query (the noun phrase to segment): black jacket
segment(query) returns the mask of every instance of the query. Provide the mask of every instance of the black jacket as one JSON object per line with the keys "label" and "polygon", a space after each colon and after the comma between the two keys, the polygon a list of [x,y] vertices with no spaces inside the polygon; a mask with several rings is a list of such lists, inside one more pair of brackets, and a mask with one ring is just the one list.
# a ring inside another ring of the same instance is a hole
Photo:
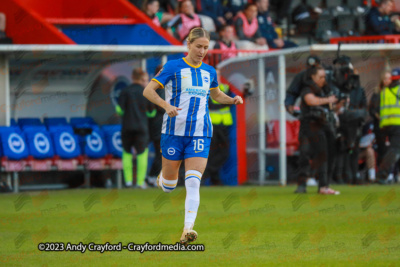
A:
{"label": "black jacket", "polygon": [[374,7],[369,11],[365,18],[366,27],[366,31],[365,34],[368,35],[388,35],[393,34],[394,29],[393,24],[390,20],[389,16],[385,15],[381,15],[376,7]]}
{"label": "black jacket", "polygon": [[118,103],[121,108],[124,112],[122,119],[122,131],[131,131],[143,133],[148,135],[148,121],[147,117],[146,112],[150,112],[154,109],[154,105],[143,96],[143,92],[144,88],[138,84],[133,84],[123,89],[119,97]]}

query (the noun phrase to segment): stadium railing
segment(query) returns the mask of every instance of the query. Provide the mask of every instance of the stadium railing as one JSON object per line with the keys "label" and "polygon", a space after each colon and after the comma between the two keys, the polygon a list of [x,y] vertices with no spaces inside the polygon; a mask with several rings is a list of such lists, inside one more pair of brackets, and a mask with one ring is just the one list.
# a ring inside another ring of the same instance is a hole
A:
{"label": "stadium railing", "polygon": [[345,37],[331,38],[330,40],[330,44],[338,44],[339,42],[343,43],[350,44],[379,43],[399,43],[400,39],[400,35],[381,35],[379,36],[370,36],[350,37]]}
{"label": "stadium railing", "polygon": [[212,66],[215,66],[224,60],[232,57],[241,56],[246,56],[254,54],[267,53],[273,51],[277,50],[276,49],[272,49],[266,50],[265,49],[261,50],[245,50],[241,49],[233,50],[234,51],[229,50],[213,49],[214,50],[209,50],[206,56],[203,61],[204,62]]}

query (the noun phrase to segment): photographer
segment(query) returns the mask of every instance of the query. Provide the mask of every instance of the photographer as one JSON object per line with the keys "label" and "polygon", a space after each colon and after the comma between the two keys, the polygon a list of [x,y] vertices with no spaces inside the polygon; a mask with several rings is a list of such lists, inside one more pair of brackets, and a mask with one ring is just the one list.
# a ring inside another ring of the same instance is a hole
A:
{"label": "photographer", "polygon": [[[299,161],[302,167],[297,171],[299,179],[298,182],[298,186],[295,193],[306,193],[306,181],[309,176],[310,178],[310,173],[308,173],[309,165],[308,157],[306,152],[308,148],[306,140],[308,138],[300,132],[299,135],[299,141],[300,145],[299,150],[300,153],[299,157]],[[296,75],[292,81],[286,93],[285,106],[288,112],[292,115],[296,115],[294,112],[294,106],[301,93],[301,89],[306,86],[305,82],[306,78],[306,69]],[[306,61],[307,69],[320,65],[320,59],[316,56],[309,56]]]}
{"label": "photographer", "polygon": [[301,174],[307,173],[308,163],[310,159],[312,160],[311,167],[316,173],[319,180],[319,193],[327,195],[336,195],[341,193],[330,188],[329,187],[330,180],[334,164],[335,156],[335,132],[333,118],[332,105],[337,102],[336,96],[330,94],[330,89],[327,85],[326,80],[326,74],[324,68],[320,66],[316,66],[306,70],[306,78],[301,93],[302,102],[301,105],[301,117],[300,136],[305,137],[300,139],[300,149],[306,150],[301,153],[308,156],[300,158],[300,164],[299,181],[302,179]]}
{"label": "photographer", "polygon": [[[301,93],[301,89],[303,88],[303,82],[305,79],[306,70],[304,70],[296,75],[293,79],[287,90],[286,95],[285,102],[285,106],[288,112],[292,115],[294,115],[294,106],[297,100]],[[321,63],[319,57],[311,55],[307,59],[306,63],[307,69],[311,68],[311,67],[320,65]]]}

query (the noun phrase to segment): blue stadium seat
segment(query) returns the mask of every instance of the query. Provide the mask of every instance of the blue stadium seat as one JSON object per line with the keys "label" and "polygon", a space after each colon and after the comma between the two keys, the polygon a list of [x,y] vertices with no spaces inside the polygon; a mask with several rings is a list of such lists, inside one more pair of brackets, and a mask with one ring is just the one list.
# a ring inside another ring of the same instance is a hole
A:
{"label": "blue stadium seat", "polygon": [[54,152],[53,143],[50,135],[47,130],[37,126],[32,126],[24,129],[25,137],[26,135],[30,154],[36,159],[46,159],[54,157]]}
{"label": "blue stadium seat", "polygon": [[0,133],[3,132],[5,132],[16,131],[20,133],[22,132],[18,126],[18,125],[14,126],[0,126]]}
{"label": "blue stadium seat", "polygon": [[103,125],[102,128],[104,132],[107,146],[109,153],[113,155],[114,157],[121,158],[122,156],[122,148],[121,131],[121,127],[120,123],[115,125]]}
{"label": "blue stadium seat", "polygon": [[46,127],[43,125],[27,125],[23,127],[22,131],[26,133],[27,132],[32,132],[32,131],[34,132],[39,130],[43,131],[47,131]]}
{"label": "blue stadium seat", "polygon": [[19,118],[18,120],[18,124],[22,129],[24,126],[31,125],[43,125],[40,119],[41,118]]}
{"label": "blue stadium seat", "polygon": [[22,160],[28,157],[28,149],[24,134],[19,130],[15,127],[9,127],[9,129],[4,129],[4,128],[0,130],[1,142],[3,150],[3,156],[6,156],[10,160],[15,160],[17,161]]}
{"label": "blue stadium seat", "polygon": [[44,123],[48,128],[51,124],[52,126],[63,125],[68,125],[67,119],[64,117],[55,117],[51,118],[44,118]]}
{"label": "blue stadium seat", "polygon": [[68,126],[53,126],[48,128],[49,129],[54,145],[55,150],[55,154],[59,156],[62,159],[72,159],[80,156],[81,152],[77,136],[73,132],[72,127]]}
{"label": "blue stadium seat", "polygon": [[54,133],[62,131],[70,131],[68,132],[73,133],[73,129],[71,125],[51,125],[48,127],[48,131],[51,133]]}
{"label": "blue stadium seat", "polygon": [[82,136],[79,137],[81,148],[85,155],[89,158],[94,159],[104,158],[106,156],[107,152],[107,147],[103,133],[100,129],[99,127],[95,126],[91,129],[93,129],[92,133],[90,135]]}
{"label": "blue stadium seat", "polygon": [[17,126],[17,123],[15,119],[13,118],[11,118],[10,122],[10,126]]}
{"label": "blue stadium seat", "polygon": [[70,119],[70,123],[74,128],[77,125],[86,125],[84,124],[93,125],[97,125],[97,123],[92,119],[94,118],[88,117],[73,117]]}

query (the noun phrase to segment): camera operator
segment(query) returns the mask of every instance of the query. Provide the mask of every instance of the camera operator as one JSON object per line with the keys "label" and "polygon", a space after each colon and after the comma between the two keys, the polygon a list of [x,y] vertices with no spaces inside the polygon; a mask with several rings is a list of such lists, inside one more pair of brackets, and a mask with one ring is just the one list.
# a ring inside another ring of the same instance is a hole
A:
{"label": "camera operator", "polygon": [[[306,70],[304,70],[296,75],[293,79],[287,90],[286,95],[285,102],[285,106],[288,112],[292,115],[294,115],[294,106],[297,100],[301,93],[301,89],[303,88],[303,82],[305,79]],[[311,67],[320,65],[321,63],[319,57],[311,55],[307,59],[306,63],[307,69],[311,68]]]}
{"label": "camera operator", "polygon": [[[326,73],[323,67],[319,66],[315,66],[310,68],[306,71],[304,83],[301,92],[301,117],[300,136],[308,138],[300,138],[300,149],[305,149],[302,153],[307,156],[300,159],[300,168],[302,169],[298,175],[307,173],[308,163],[310,159],[312,160],[311,167],[316,173],[319,180],[319,186],[318,193],[328,195],[336,195],[341,193],[334,190],[329,187],[330,180],[334,166],[335,154],[335,136],[333,106],[338,100],[336,96],[332,95],[329,87],[326,82]],[[299,182],[302,178],[299,176]]]}
{"label": "camera operator", "polygon": [[[342,86],[342,91],[348,92],[344,94],[345,105],[339,112],[340,126],[338,130],[339,134],[338,142],[338,146],[336,174],[337,183],[343,183],[343,176],[348,183],[359,184],[362,182],[358,173],[358,159],[360,151],[359,145],[362,134],[362,130],[367,114],[367,103],[364,89],[360,86],[359,77],[357,71],[353,71],[352,65],[350,63],[350,58],[344,56],[340,58],[342,64],[341,68],[347,66],[347,70],[341,74],[345,77],[352,77],[343,84]],[[344,90],[343,87],[348,87]]]}
{"label": "camera operator", "polygon": [[[308,156],[306,155],[308,147],[306,140],[307,136],[302,135],[301,130],[299,133],[299,141],[300,145],[299,150],[300,153],[299,158],[299,162],[302,167],[297,171],[299,179],[298,180],[298,186],[295,193],[306,193],[306,183],[307,179],[310,175],[309,171],[308,173],[309,165]],[[286,93],[285,104],[286,110],[292,115],[296,116],[297,114],[294,113],[294,106],[301,93],[301,89],[307,85],[303,82],[306,80],[306,69],[296,75],[292,81]],[[312,67],[319,66],[321,62],[319,57],[310,55],[307,59],[306,64],[308,69]]]}

